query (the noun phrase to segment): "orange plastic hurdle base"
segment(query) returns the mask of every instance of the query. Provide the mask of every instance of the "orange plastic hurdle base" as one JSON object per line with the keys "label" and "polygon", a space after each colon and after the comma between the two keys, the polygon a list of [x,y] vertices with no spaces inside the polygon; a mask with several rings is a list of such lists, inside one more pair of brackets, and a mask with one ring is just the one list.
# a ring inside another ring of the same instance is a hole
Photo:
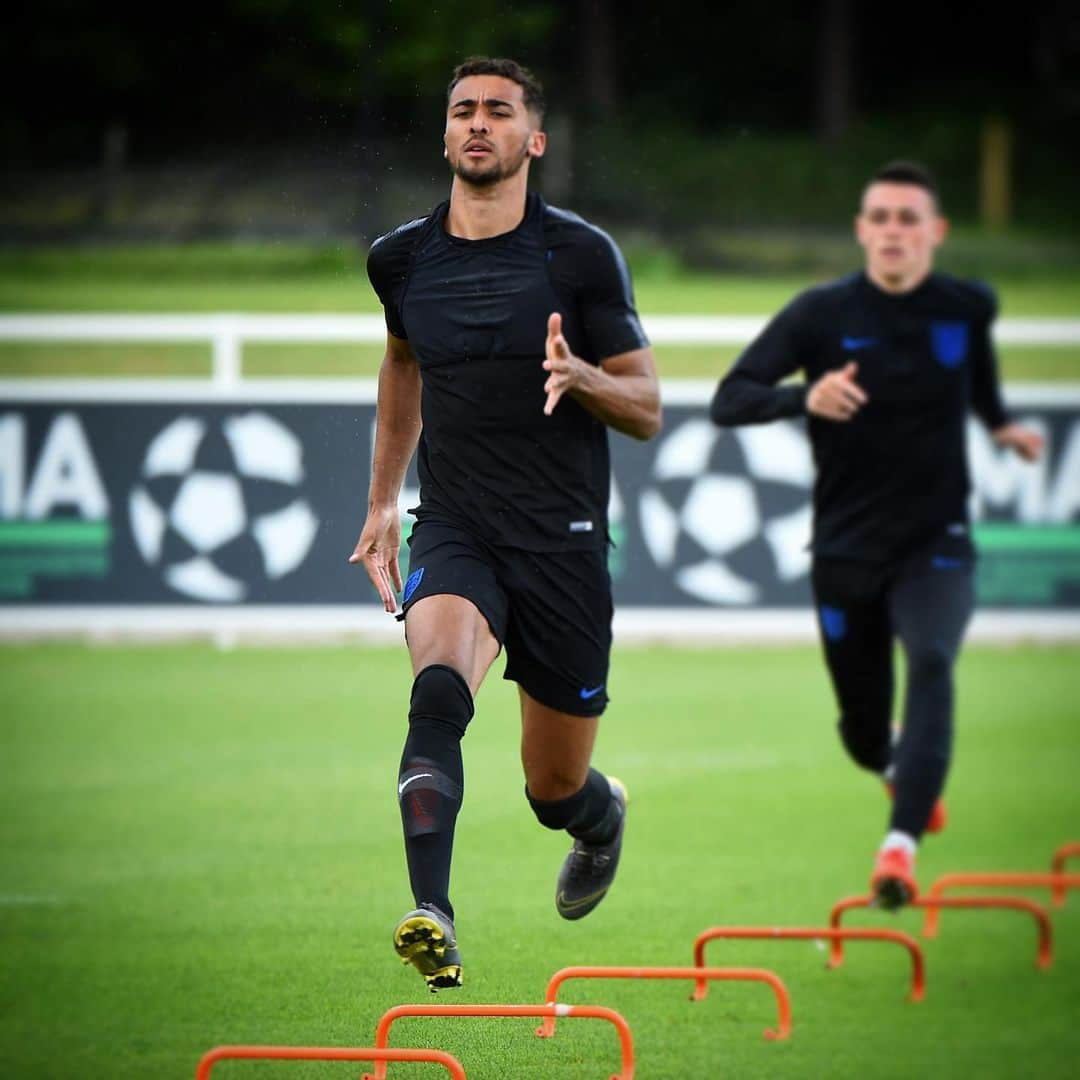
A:
{"label": "orange plastic hurdle base", "polygon": [[[712,968],[688,966],[631,967],[621,966],[571,966],[559,970],[550,979],[545,995],[548,1004],[554,1004],[560,987],[564,981],[575,978],[674,979],[694,979],[700,984],[701,980],[741,980],[767,982],[772,988],[777,998],[778,1022],[777,1030],[767,1029],[763,1037],[772,1040],[787,1039],[791,1030],[791,1014],[789,994],[782,980],[772,971],[754,968]],[[538,1029],[536,1034],[541,1037],[554,1037],[556,1025],[555,1015],[551,1015]],[[700,1000],[696,989],[690,1000]]]}
{"label": "orange plastic hurdle base", "polygon": [[[1027,898],[992,896],[962,897],[925,897],[910,901],[908,907],[923,908],[936,913],[942,908],[989,909],[1015,910],[1031,914],[1035,920],[1038,930],[1036,964],[1041,970],[1049,967],[1052,961],[1052,934],[1049,915],[1041,905]],[[853,908],[867,908],[875,906],[874,898],[869,896],[843,898],[835,904],[830,915],[830,926],[839,927],[843,913]],[[842,962],[843,940],[835,939],[831,944],[829,967],[839,967]]]}
{"label": "orange plastic hurdle base", "polygon": [[[527,1005],[494,1004],[448,1005],[416,1005],[406,1004],[391,1007],[383,1014],[377,1025],[375,1043],[379,1049],[386,1048],[391,1026],[396,1019],[408,1016],[453,1017],[473,1017],[488,1016],[511,1017],[563,1017],[606,1020],[614,1025],[619,1036],[622,1060],[620,1072],[611,1076],[611,1080],[634,1080],[634,1053],[632,1036],[628,1024],[618,1012],[602,1006],[578,1006],[562,1004]],[[387,1068],[385,1060],[379,1060],[373,1074],[364,1074],[361,1080],[384,1080]]]}
{"label": "orange plastic hurdle base", "polygon": [[[704,968],[704,950],[706,942],[719,938],[752,939],[841,940],[873,940],[893,942],[907,948],[912,962],[912,979],[910,1000],[918,1002],[923,1000],[925,992],[925,965],[921,948],[911,936],[903,932],[883,929],[761,927],[713,927],[700,933],[694,943],[694,961],[696,966]],[[697,983],[694,996],[704,997],[707,987],[706,981],[702,980]]]}
{"label": "orange plastic hurdle base", "polygon": [[430,1049],[346,1048],[233,1045],[217,1047],[207,1052],[200,1061],[196,1073],[196,1080],[209,1080],[212,1067],[218,1061],[231,1059],[373,1061],[383,1063],[390,1061],[428,1062],[442,1065],[448,1070],[453,1080],[467,1080],[464,1069],[458,1060],[446,1051]]}
{"label": "orange plastic hurdle base", "polygon": [[[1055,852],[1052,859],[1051,870],[1053,874],[1063,874],[1066,859],[1074,857],[1080,857],[1080,842],[1072,842],[1061,845]],[[1063,906],[1066,899],[1066,885],[1053,885],[1052,890],[1053,903],[1057,907]]]}
{"label": "orange plastic hurdle base", "polygon": [[963,887],[1004,887],[1049,888],[1056,893],[1064,894],[1064,890],[1070,888],[1080,888],[1080,874],[1057,873],[997,872],[961,872],[943,875],[930,886],[923,898],[927,910],[922,933],[925,938],[934,938],[938,932],[939,916],[938,905],[934,904],[947,890]]}

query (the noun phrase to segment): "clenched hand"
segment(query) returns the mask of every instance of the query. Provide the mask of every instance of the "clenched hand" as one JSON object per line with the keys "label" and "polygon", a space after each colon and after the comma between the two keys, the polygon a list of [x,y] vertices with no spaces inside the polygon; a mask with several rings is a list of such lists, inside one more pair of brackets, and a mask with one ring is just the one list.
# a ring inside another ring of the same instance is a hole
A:
{"label": "clenched hand", "polygon": [[807,395],[806,404],[807,409],[811,414],[835,421],[849,421],[868,400],[868,396],[856,381],[858,366],[855,362],[849,362],[843,369],[831,371],[825,374],[812,385]]}

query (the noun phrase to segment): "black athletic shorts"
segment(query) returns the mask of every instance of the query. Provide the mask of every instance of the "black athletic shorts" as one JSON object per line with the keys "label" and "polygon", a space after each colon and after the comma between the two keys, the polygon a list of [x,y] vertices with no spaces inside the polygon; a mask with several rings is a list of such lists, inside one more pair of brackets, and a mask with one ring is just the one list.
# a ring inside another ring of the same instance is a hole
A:
{"label": "black athletic shorts", "polygon": [[608,704],[607,683],[611,643],[612,597],[605,552],[597,551],[546,553],[493,546],[455,525],[427,520],[415,524],[408,541],[410,549],[409,573],[402,596],[402,619],[412,605],[428,595],[455,594],[470,600],[484,616],[507,657],[504,678],[519,684],[530,696],[546,706],[572,715],[599,716]]}

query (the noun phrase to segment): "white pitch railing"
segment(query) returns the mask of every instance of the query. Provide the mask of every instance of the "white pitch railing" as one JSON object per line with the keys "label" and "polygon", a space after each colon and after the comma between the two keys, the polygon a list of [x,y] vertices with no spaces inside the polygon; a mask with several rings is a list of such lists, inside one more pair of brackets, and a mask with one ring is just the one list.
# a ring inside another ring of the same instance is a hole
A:
{"label": "white pitch railing", "polygon": [[[244,343],[384,343],[386,331],[382,315],[276,315],[219,313],[215,314],[84,315],[80,314],[27,315],[22,314],[0,315],[0,342],[200,342],[212,345],[212,379],[220,387],[235,386],[242,378],[242,352]],[[766,324],[766,316],[729,316],[643,316],[644,329],[655,345],[690,345],[741,344],[749,342]],[[1002,320],[995,325],[995,339],[999,344],[1056,345],[1080,345],[1080,318],[1016,318]]]}

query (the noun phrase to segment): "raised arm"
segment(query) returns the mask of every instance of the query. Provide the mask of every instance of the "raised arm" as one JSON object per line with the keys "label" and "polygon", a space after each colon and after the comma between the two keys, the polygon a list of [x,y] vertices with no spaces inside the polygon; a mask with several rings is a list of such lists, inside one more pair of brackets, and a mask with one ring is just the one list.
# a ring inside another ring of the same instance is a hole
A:
{"label": "raised arm", "polygon": [[618,431],[641,440],[648,440],[660,430],[663,416],[652,348],[647,346],[606,358],[597,367],[573,355],[562,333],[561,314],[553,313],[549,316],[543,368],[550,373],[544,387],[547,396],[543,413],[551,415],[563,394],[567,393],[599,420]]}
{"label": "raised arm", "polygon": [[569,213],[549,209],[545,227],[548,271],[563,313],[574,312],[572,322],[564,326],[562,313],[553,310],[548,320],[543,367],[546,372],[544,414],[551,416],[565,394],[596,418],[617,431],[644,441],[659,432],[663,417],[654,355],[636,310],[630,268],[614,240],[602,230]]}
{"label": "raised arm", "polygon": [[387,611],[392,614],[397,608],[396,593],[403,588],[398,558],[401,536],[398,496],[421,431],[420,406],[421,383],[418,366],[408,341],[388,332],[386,350],[379,374],[375,442],[369,491],[367,516],[358,541],[348,561],[363,564]]}

